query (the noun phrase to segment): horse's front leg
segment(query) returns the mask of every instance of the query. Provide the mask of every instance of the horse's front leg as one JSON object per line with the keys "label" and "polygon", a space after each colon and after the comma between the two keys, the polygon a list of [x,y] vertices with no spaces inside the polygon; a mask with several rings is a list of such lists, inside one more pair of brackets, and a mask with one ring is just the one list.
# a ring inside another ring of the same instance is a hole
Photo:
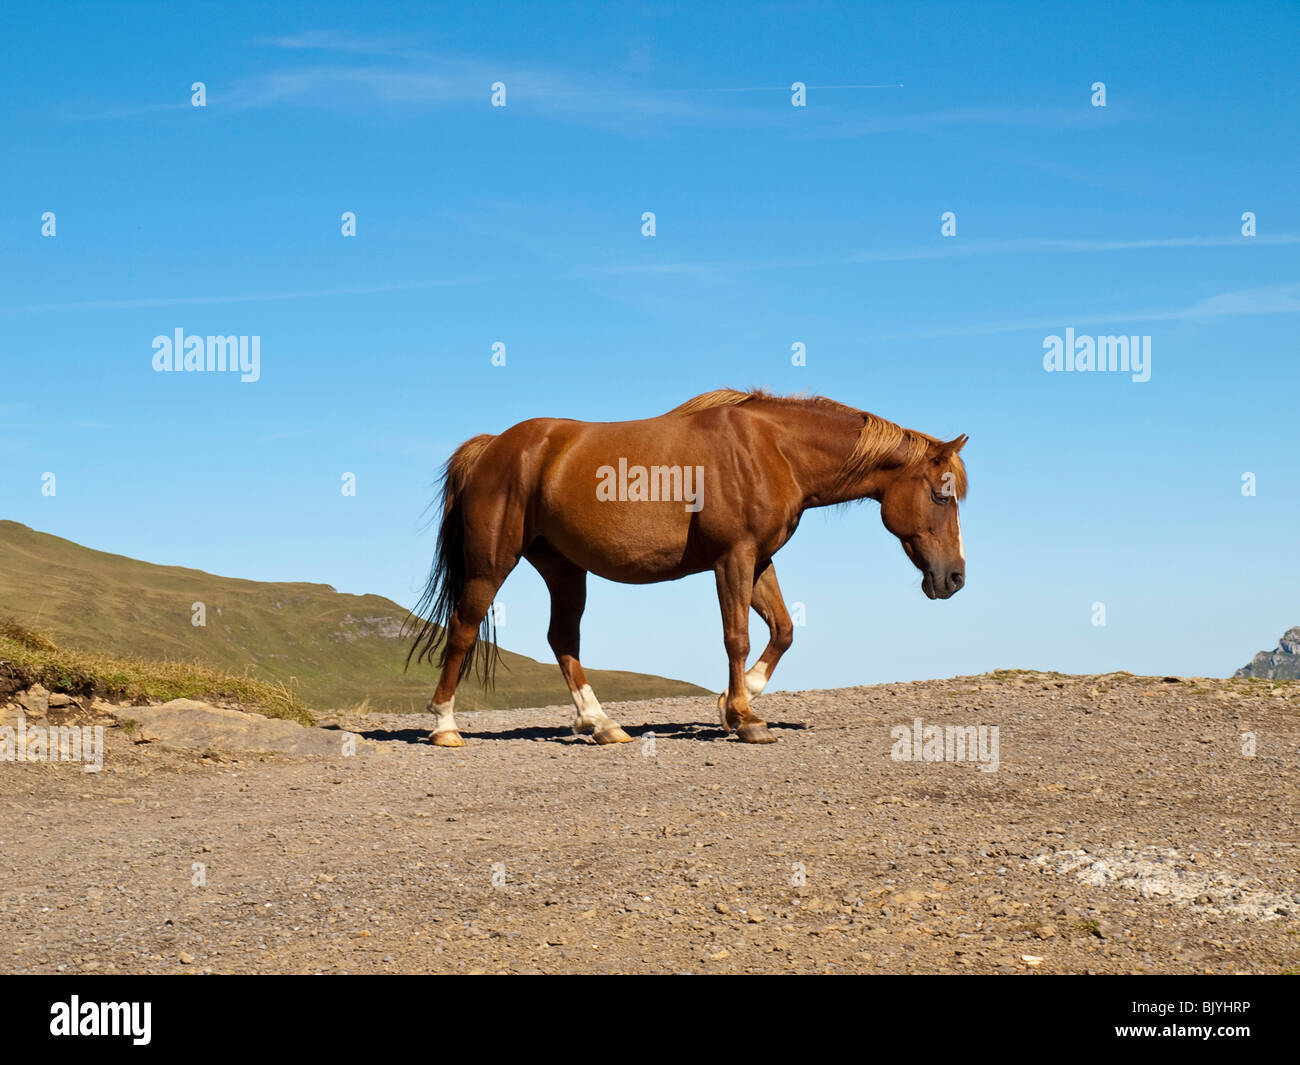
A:
{"label": "horse's front leg", "polygon": [[749,651],[748,617],[754,584],[755,554],[751,546],[736,547],[714,567],[722,618],[725,645],[729,663],[729,684],[722,708],[722,725],[728,731],[734,730],[742,741],[754,743],[773,743],[777,739],[751,709],[746,682],[746,661]]}
{"label": "horse's front leg", "polygon": [[[774,566],[770,562],[757,577],[752,592],[752,608],[768,624],[770,639],[761,656],[748,670],[745,677],[746,691],[752,704],[766,687],[777,664],[793,642],[793,626],[778,583]],[[723,726],[726,727],[725,712],[726,692],[718,696],[718,709],[723,715]]]}

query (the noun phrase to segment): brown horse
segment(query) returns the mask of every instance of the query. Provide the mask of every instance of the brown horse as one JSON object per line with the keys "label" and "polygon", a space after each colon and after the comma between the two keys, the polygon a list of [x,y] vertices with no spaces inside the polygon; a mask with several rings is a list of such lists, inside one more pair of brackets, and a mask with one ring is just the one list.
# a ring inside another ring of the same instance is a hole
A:
{"label": "brown horse", "polygon": [[[727,690],[718,700],[723,727],[748,743],[774,742],[775,737],[750,707],[793,639],[792,629],[771,558],[791,538],[805,509],[869,498],[880,502],[882,521],[923,575],[922,589],[930,599],[948,598],[964,585],[965,565],[956,501],[965,496],[964,435],[946,442],[828,399],[721,390],[695,397],[663,415],[639,421],[600,423],[542,417],[519,423],[498,436],[479,435],[461,444],[445,466],[438,556],[413,619],[417,632],[408,658],[425,659],[442,645],[440,678],[429,706],[438,718],[431,739],[436,746],[463,747],[453,716],[455,688],[477,658],[488,683],[497,656],[489,611],[495,595],[522,556],[540,572],[552,597],[548,638],[576,707],[575,731],[592,731],[598,744],[626,742],[631,738],[600,707],[579,661],[579,632],[588,572],[622,583],[654,583],[710,570],[715,574],[730,672]],[[759,660],[746,671],[750,606],[770,627],[770,640]]]}

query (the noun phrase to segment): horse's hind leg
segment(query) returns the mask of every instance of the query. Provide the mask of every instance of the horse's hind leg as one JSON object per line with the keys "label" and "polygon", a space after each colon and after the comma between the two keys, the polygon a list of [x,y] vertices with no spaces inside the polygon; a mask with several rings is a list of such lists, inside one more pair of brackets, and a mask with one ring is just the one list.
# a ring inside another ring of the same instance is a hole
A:
{"label": "horse's hind leg", "polygon": [[[476,642],[480,637],[480,627],[499,589],[519,561],[524,537],[524,517],[522,509],[506,510],[493,499],[487,507],[475,512],[468,507],[463,518],[467,532],[463,548],[465,579],[461,585],[447,627],[440,677],[429,707],[437,718],[431,739],[436,746],[459,747],[465,745],[454,721],[455,692]],[[486,672],[491,673],[490,655]]]}
{"label": "horse's hind leg", "polygon": [[578,733],[590,731],[598,744],[630,742],[631,737],[604,712],[594,694],[579,660],[580,622],[585,605],[587,572],[561,555],[545,541],[537,541],[524,555],[546,581],[551,599],[551,610],[548,639],[575,704],[574,731]]}
{"label": "horse's hind leg", "polygon": [[[756,580],[753,588],[751,606],[769,626],[769,641],[761,656],[745,674],[744,680],[746,692],[751,704],[765,688],[778,662],[793,643],[793,627],[777,580],[774,566],[769,563]],[[717,699],[724,729],[729,729],[725,708],[726,692]]]}
{"label": "horse's hind leg", "polygon": [[764,722],[753,713],[747,688],[745,663],[749,650],[748,615],[756,585],[754,551],[746,546],[737,546],[714,567],[722,616],[724,640],[729,662],[729,685],[722,704],[723,727],[729,731],[734,729],[742,741],[755,743],[769,743],[777,741]]}
{"label": "horse's hind leg", "polygon": [[514,563],[504,573],[475,577],[467,581],[447,627],[446,640],[439,681],[428,707],[437,719],[430,739],[434,745],[445,747],[463,747],[464,743],[454,720],[455,693],[461,676],[462,665],[479,637],[481,624],[491,606],[497,592]]}

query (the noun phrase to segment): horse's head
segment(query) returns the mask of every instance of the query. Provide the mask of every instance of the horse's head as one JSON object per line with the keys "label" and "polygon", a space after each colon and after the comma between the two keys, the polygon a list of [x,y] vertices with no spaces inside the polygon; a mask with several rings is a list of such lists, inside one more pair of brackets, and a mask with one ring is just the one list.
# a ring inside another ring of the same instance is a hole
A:
{"label": "horse's head", "polygon": [[929,599],[948,599],[965,584],[965,559],[958,515],[958,500],[965,495],[966,481],[965,468],[958,454],[968,439],[964,434],[951,442],[932,442],[923,460],[901,467],[885,489],[881,499],[881,517],[886,528],[899,539],[907,556],[923,574],[922,589]]}

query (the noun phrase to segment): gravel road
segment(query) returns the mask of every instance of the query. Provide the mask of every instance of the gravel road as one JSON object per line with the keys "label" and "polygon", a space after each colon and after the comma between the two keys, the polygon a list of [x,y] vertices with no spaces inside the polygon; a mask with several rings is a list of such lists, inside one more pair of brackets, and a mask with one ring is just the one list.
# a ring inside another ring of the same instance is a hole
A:
{"label": "gravel road", "polygon": [[[322,722],[366,736],[353,757],[235,756],[163,749],[109,728],[103,771],[88,774],[75,764],[0,764],[0,970],[10,972],[740,972],[1275,973],[1300,968],[1299,796],[1300,684],[1003,673],[920,683],[766,695],[757,702],[781,742],[753,747],[722,736],[712,699],[685,698],[607,705],[635,742],[600,748],[569,733],[570,708],[457,714],[468,746],[441,750],[422,742],[430,718],[340,712]],[[899,760],[901,735],[919,719],[924,726],[985,727],[984,760]]]}

